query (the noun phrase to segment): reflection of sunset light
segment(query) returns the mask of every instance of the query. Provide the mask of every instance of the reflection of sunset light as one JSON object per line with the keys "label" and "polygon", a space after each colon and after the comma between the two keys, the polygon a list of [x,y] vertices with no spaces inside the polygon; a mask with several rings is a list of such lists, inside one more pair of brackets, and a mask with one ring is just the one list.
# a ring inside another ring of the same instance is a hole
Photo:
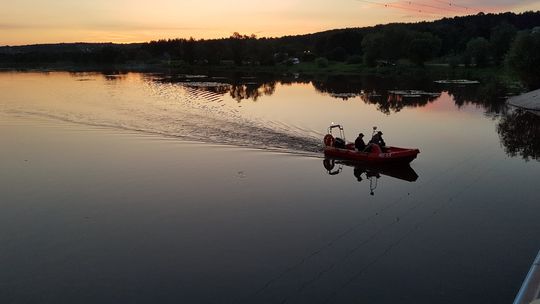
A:
{"label": "reflection of sunset light", "polygon": [[23,0],[4,3],[0,15],[0,45],[12,45],[38,43],[69,42],[138,42],[166,38],[187,38],[191,36],[200,39],[228,37],[234,32],[249,34],[253,33],[260,37],[274,37],[286,35],[311,33],[336,28],[359,27],[392,22],[411,22],[487,12],[540,10],[540,3],[527,1],[519,2],[501,1],[493,2],[479,1],[465,5],[449,5],[444,1],[395,1],[385,6],[381,1],[343,0],[330,1],[314,0],[275,1],[266,6],[256,1],[237,0],[225,2],[208,0],[195,1],[189,0],[182,1],[158,0],[152,2],[140,1],[109,1],[99,0],[74,4],[68,1],[35,1]]}
{"label": "reflection of sunset light", "polygon": [[[457,107],[454,99],[445,91],[443,91],[440,97],[433,102],[427,104],[426,106],[417,108],[417,111],[422,112],[427,112],[443,114],[446,113],[455,113]],[[484,110],[478,107],[471,105],[465,105],[460,108],[460,112],[467,113],[482,113]]]}
{"label": "reflection of sunset light", "polygon": [[441,96],[434,102],[430,103],[428,103],[425,107],[421,107],[418,111],[435,112],[439,112],[454,111],[456,106],[453,100],[449,95],[447,92],[442,92]]}

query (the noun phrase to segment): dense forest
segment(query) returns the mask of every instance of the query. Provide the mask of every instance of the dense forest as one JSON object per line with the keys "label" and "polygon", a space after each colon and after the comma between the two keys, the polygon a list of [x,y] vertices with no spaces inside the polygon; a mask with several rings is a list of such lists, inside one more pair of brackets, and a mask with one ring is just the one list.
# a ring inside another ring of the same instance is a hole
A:
{"label": "dense forest", "polygon": [[9,67],[25,65],[40,65],[66,63],[81,65],[142,64],[163,64],[177,67],[196,66],[247,66],[270,67],[278,65],[294,65],[299,63],[311,63],[316,67],[325,67],[334,62],[368,67],[404,64],[423,66],[426,62],[453,66],[483,67],[508,65],[528,87],[540,87],[540,73],[536,70],[540,63],[540,12],[525,12],[520,14],[511,13],[491,14],[480,13],[476,15],[441,19],[433,22],[397,23],[369,27],[340,29],[304,35],[288,36],[277,38],[259,38],[254,35],[234,33],[231,37],[219,39],[171,39],[132,44],[90,43],[58,44],[0,47],[0,66]]}

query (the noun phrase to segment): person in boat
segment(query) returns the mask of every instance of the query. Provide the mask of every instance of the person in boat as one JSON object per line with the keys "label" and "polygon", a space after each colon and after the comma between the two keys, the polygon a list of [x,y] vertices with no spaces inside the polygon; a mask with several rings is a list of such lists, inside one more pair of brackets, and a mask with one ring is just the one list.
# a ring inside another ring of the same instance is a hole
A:
{"label": "person in boat", "polygon": [[363,139],[364,135],[363,133],[359,133],[359,134],[355,141],[355,147],[357,151],[363,151],[366,147],[366,145]]}
{"label": "person in boat", "polygon": [[377,132],[377,133],[373,135],[372,140],[371,138],[370,143],[379,145],[381,147],[385,147],[386,145],[383,138],[382,137],[383,133],[380,131]]}

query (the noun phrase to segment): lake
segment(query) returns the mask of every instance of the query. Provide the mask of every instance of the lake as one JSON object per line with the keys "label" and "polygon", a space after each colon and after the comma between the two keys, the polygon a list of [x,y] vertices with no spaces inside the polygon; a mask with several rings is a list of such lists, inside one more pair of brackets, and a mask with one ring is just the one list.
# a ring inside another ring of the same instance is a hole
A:
{"label": "lake", "polygon": [[[276,78],[263,75],[180,75],[163,73],[0,71],[0,287],[0,303],[511,303],[540,247],[540,220],[540,116],[505,106],[499,87],[489,84],[446,84],[427,79],[381,79],[365,77],[337,77],[323,78],[288,75]],[[331,123],[343,124],[349,142],[360,132],[370,136],[374,125],[383,132],[388,145],[419,148],[420,154],[407,169],[391,172],[335,160],[325,160],[322,153],[322,139]]]}

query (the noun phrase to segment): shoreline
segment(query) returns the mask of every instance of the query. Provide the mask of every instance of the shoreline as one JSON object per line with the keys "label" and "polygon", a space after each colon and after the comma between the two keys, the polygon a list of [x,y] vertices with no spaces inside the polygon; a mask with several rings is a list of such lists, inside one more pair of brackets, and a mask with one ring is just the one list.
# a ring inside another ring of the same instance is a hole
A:
{"label": "shoreline", "polygon": [[229,79],[231,84],[245,83],[247,79],[252,79],[256,82],[265,81],[305,82],[311,81],[339,83],[356,82],[360,80],[369,82],[374,85],[381,81],[390,81],[401,88],[430,83],[447,80],[457,80],[476,81],[485,88],[489,96],[513,96],[527,91],[525,84],[504,67],[487,67],[481,68],[460,66],[456,67],[434,64],[422,66],[401,65],[369,68],[361,64],[332,63],[326,68],[318,68],[313,64],[302,63],[292,66],[276,66],[272,67],[256,66],[239,66],[213,65],[201,66],[197,65],[187,66],[179,66],[159,64],[130,64],[108,65],[73,65],[69,64],[5,66],[0,66],[0,72],[53,72],[118,74],[131,73],[144,73],[168,75],[201,75],[207,78],[216,78]]}
{"label": "shoreline", "polygon": [[271,75],[275,76],[293,74],[297,74],[309,76],[352,76],[403,77],[418,76],[442,79],[465,79],[478,80],[495,77],[506,83],[513,82],[519,82],[517,78],[504,67],[487,67],[479,68],[471,66],[462,66],[452,67],[446,64],[433,63],[420,66],[405,64],[400,64],[389,66],[368,67],[363,64],[349,64],[341,62],[331,62],[325,67],[318,67],[314,62],[307,62],[294,65],[286,65],[280,64],[273,66],[247,65],[185,65],[177,62],[152,64],[144,63],[134,63],[103,65],[81,65],[65,63],[55,64],[28,64],[0,65],[0,71],[30,71],[35,70],[44,71],[90,72],[113,71],[159,73],[184,74],[228,74],[232,73],[252,75]]}

